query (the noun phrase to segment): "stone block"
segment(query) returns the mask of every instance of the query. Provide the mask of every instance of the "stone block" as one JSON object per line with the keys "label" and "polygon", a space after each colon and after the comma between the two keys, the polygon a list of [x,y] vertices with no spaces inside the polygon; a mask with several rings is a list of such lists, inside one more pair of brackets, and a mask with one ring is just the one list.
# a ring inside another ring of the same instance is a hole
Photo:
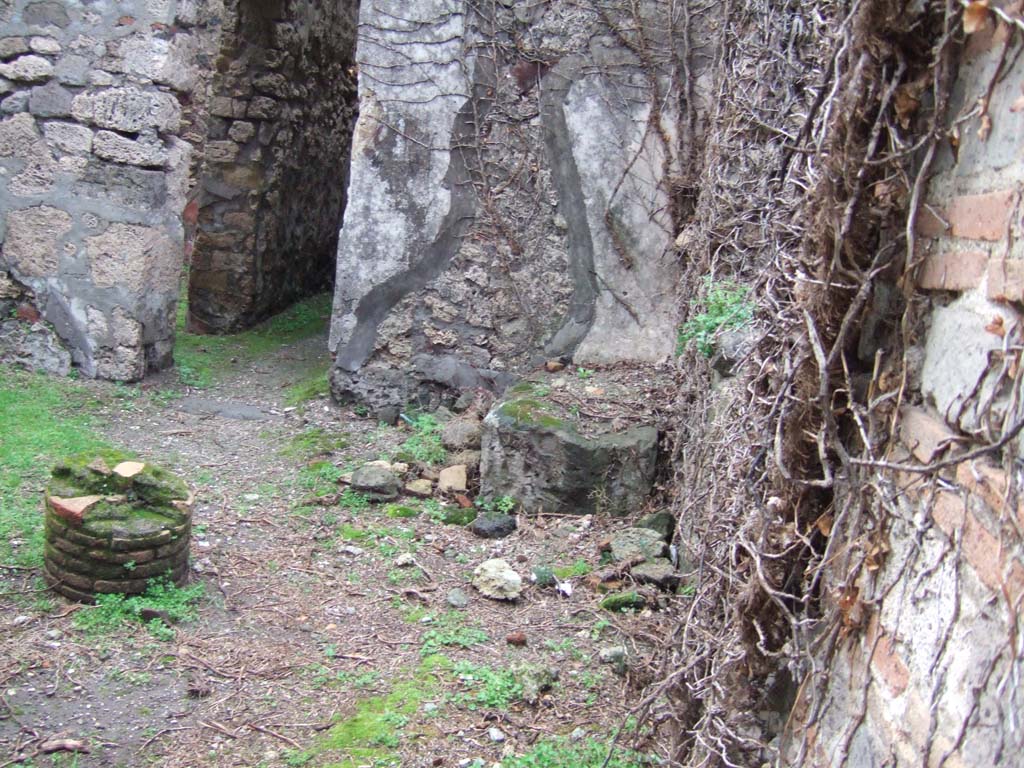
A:
{"label": "stone block", "polygon": [[132,87],[125,87],[94,93],[80,94],[73,99],[72,113],[76,119],[110,129],[127,132],[139,132],[150,127],[159,130],[175,130],[179,127],[181,114],[177,100],[170,94],[152,91],[145,91]]}
{"label": "stone block", "polygon": [[22,37],[13,36],[9,37],[0,38],[0,58],[5,60],[30,51],[26,40]]}
{"label": "stone block", "polygon": [[70,91],[55,82],[51,81],[45,85],[32,88],[30,93],[28,109],[30,113],[38,117],[61,117],[70,115],[73,95]]}
{"label": "stone block", "polygon": [[619,516],[638,510],[650,492],[653,482],[658,439],[655,427],[643,426],[591,436],[581,434],[572,423],[547,410],[545,404],[514,389],[496,404],[484,420],[481,471],[481,495],[488,497],[510,496],[520,502],[525,513],[542,512],[578,514],[604,513]]}
{"label": "stone block", "polygon": [[239,148],[235,142],[222,140],[223,141],[211,141],[206,144],[205,149],[205,157],[209,162],[227,164],[235,162],[238,156]]}
{"label": "stone block", "polygon": [[965,294],[948,306],[935,309],[927,338],[922,376],[922,392],[951,426],[972,433],[987,426],[986,414],[979,410],[983,404],[992,401],[992,415],[997,417],[1006,407],[1004,394],[996,391],[999,363],[992,357],[1003,348],[1003,334],[1021,319],[1019,313],[1007,306],[993,303],[977,290]]}
{"label": "stone block", "polygon": [[47,59],[37,55],[24,55],[5,63],[0,63],[0,76],[19,82],[42,82],[48,80],[53,74],[53,65]]}
{"label": "stone block", "polygon": [[148,292],[173,291],[176,284],[178,269],[173,246],[169,238],[161,229],[115,222],[110,224],[104,232],[84,239],[92,280],[97,287],[106,288],[120,287],[138,296]]}
{"label": "stone block", "polygon": [[289,94],[289,80],[279,73],[267,73],[253,78],[253,85],[257,91],[264,93],[277,98],[287,98]]}
{"label": "stone block", "polygon": [[88,83],[91,66],[90,60],[83,56],[75,54],[70,54],[61,57],[55,65],[54,76],[59,82],[69,85],[83,86]]}
{"label": "stone block", "polygon": [[[266,119],[273,118],[277,116],[279,109],[279,105],[274,99],[264,96],[260,96],[253,99],[248,105],[246,112],[246,116],[251,118]],[[0,75],[5,74],[0,69]]]}
{"label": "stone block", "polygon": [[15,89],[15,85],[10,81],[0,77],[0,95],[7,94],[11,92]]}
{"label": "stone block", "polygon": [[28,111],[29,95],[29,91],[17,91],[0,101],[0,113],[7,114],[13,114],[22,113]]}
{"label": "stone block", "polygon": [[76,123],[66,122],[48,122],[43,125],[44,136],[49,145],[63,152],[80,155],[88,154],[92,149],[93,133],[91,129]]}
{"label": "stone block", "polygon": [[39,2],[34,2],[25,6],[22,12],[22,19],[25,24],[37,26],[55,26],[61,28],[67,27],[71,21],[67,11],[66,4],[55,0],[43,0]]}
{"label": "stone block", "polygon": [[256,132],[254,124],[246,121],[235,121],[230,127],[228,133],[229,137],[234,141],[243,144],[253,138]]}
{"label": "stone block", "polygon": [[71,187],[75,193],[91,199],[103,200],[129,207],[154,211],[163,207],[167,199],[166,176],[164,172],[112,164],[98,159],[93,159]]}
{"label": "stone block", "polygon": [[93,151],[98,157],[115,162],[144,167],[159,167],[166,163],[168,154],[161,140],[153,133],[143,134],[138,140],[132,140],[114,132],[101,130],[96,133],[93,143]]}
{"label": "stone block", "polygon": [[5,261],[21,277],[45,277],[55,275],[58,270],[61,238],[71,230],[72,217],[64,211],[50,206],[41,205],[34,207],[11,211],[7,215],[7,231],[2,250]]}
{"label": "stone block", "polygon": [[52,37],[40,36],[29,38],[28,46],[33,52],[45,55],[55,55],[62,52],[62,47],[58,41]]}

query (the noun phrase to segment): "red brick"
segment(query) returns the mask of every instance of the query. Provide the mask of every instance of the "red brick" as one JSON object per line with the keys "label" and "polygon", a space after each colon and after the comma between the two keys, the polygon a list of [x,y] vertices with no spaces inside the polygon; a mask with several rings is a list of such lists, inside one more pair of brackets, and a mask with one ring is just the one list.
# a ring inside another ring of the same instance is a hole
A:
{"label": "red brick", "polygon": [[963,499],[957,494],[946,491],[938,491],[931,500],[931,513],[933,521],[948,537],[953,538],[955,532],[963,526],[965,507]]}
{"label": "red brick", "polygon": [[988,253],[977,250],[971,250],[963,252],[950,252],[932,253],[926,256],[918,271],[918,284],[920,288],[928,290],[942,290],[959,291],[974,288],[981,284],[989,262]]}
{"label": "red brick", "polygon": [[872,668],[884,682],[892,696],[900,696],[907,688],[909,684],[909,668],[899,656],[892,637],[879,628],[877,614],[872,617],[866,637],[869,647],[874,646],[871,661]]}
{"label": "red brick", "polygon": [[[1004,511],[1007,485],[1006,474],[1001,468],[979,462],[965,462],[957,466],[957,481],[971,492],[981,498],[992,510],[1001,515]],[[1010,510],[1017,518],[1020,525],[1024,529],[1024,510],[1018,504],[1014,509]]]}
{"label": "red brick", "polygon": [[956,446],[956,434],[941,421],[921,409],[906,405],[901,411],[900,436],[901,442],[909,448],[917,459],[924,463],[931,463],[942,450],[951,445]]}
{"label": "red brick", "polygon": [[951,225],[951,233],[957,237],[994,241],[1002,240],[1007,235],[1007,226],[1016,193],[1012,190],[1002,190],[997,192],[975,195],[967,195],[954,198],[948,209],[949,220]]}
{"label": "red brick", "polygon": [[[915,220],[915,232],[919,235],[926,237],[937,238],[946,235],[948,231],[946,223],[942,220],[946,216],[941,210],[935,206],[921,206],[917,212]],[[932,212],[934,209],[938,214]]]}
{"label": "red brick", "polygon": [[966,510],[964,501],[959,495],[945,491],[939,491],[933,496],[931,509],[932,519],[945,534],[952,539],[958,531],[962,537],[962,552],[966,561],[983,584],[1000,595],[1005,595],[1018,612],[1021,608],[1021,597],[1024,593],[1024,567],[1015,561],[1010,561],[1007,553],[1001,546],[999,541],[970,511]]}
{"label": "red brick", "polygon": [[988,268],[987,295],[990,300],[1009,302],[1024,302],[1024,260],[1014,259],[1010,260],[998,259],[990,262]]}

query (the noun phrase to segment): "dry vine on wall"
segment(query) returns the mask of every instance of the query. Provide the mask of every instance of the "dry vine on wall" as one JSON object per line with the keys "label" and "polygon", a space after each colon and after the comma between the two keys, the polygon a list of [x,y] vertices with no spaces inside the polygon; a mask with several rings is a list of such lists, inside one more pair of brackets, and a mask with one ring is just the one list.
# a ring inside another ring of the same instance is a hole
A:
{"label": "dry vine on wall", "polygon": [[[704,278],[737,280],[752,285],[759,305],[750,350],[736,376],[710,388],[711,368],[691,349],[680,368],[675,464],[681,542],[698,569],[697,593],[666,647],[658,684],[650,686],[642,708],[649,712],[666,695],[674,704],[675,760],[686,765],[758,765],[766,761],[799,765],[810,759],[808,735],[830,705],[825,694],[834,653],[863,629],[869,608],[855,583],[880,569],[886,557],[889,520],[904,516],[896,468],[885,463],[901,404],[912,398],[907,350],[917,342],[925,301],[914,292],[914,220],[944,128],[962,7],[954,2],[903,3],[890,0],[809,3],[738,0],[717,4],[686,3],[691,24],[714,34],[716,57],[695,215],[678,240],[687,270],[681,291],[694,307]],[[840,765],[864,716],[866,692],[852,710],[833,761]],[[1009,414],[981,451],[1007,447],[1016,429]],[[874,584],[872,601],[881,601],[903,575],[897,568],[884,584]]]}

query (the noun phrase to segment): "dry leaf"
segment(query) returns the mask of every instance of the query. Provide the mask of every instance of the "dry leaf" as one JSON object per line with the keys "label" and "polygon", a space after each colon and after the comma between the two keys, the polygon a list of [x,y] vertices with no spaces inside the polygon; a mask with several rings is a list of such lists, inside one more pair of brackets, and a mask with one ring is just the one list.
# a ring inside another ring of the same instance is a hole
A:
{"label": "dry leaf", "polygon": [[894,101],[894,105],[897,119],[901,127],[905,129],[909,129],[912,118],[920,107],[921,103],[914,93],[915,88],[908,86],[903,86],[897,90]]}
{"label": "dry leaf", "polygon": [[823,536],[829,536],[831,532],[834,520],[832,515],[827,513],[818,518],[815,524],[816,526]]}
{"label": "dry leaf", "polygon": [[143,462],[125,461],[115,466],[113,470],[114,473],[124,478],[131,478],[138,474],[144,469],[145,465]]}
{"label": "dry leaf", "polygon": [[102,495],[91,495],[82,497],[66,498],[51,495],[48,500],[52,510],[61,517],[76,523],[81,523],[84,514],[89,508],[103,499]]}
{"label": "dry leaf", "polygon": [[842,619],[844,635],[861,626],[864,620],[864,607],[859,598],[859,587],[851,586],[844,589],[839,598],[838,603]]}
{"label": "dry leaf", "polygon": [[991,321],[990,323],[985,326],[985,330],[1004,339],[1006,332],[1004,325],[1003,317],[997,314]]}
{"label": "dry leaf", "polygon": [[972,34],[980,30],[984,25],[988,17],[989,9],[989,4],[988,0],[974,0],[968,4],[964,11],[963,22],[963,26],[965,34]]}

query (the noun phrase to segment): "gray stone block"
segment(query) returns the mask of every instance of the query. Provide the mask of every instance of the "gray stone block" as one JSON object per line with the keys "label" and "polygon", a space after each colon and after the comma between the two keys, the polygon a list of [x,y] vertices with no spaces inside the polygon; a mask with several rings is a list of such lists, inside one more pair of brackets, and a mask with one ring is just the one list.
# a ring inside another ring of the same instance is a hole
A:
{"label": "gray stone block", "polygon": [[28,111],[29,95],[29,91],[18,91],[4,98],[0,103],[0,112],[7,114],[14,114]]}
{"label": "gray stone block", "polygon": [[65,29],[70,23],[70,18],[66,9],[66,4],[52,0],[44,0],[40,2],[36,2],[26,5],[22,12],[22,18],[23,22],[30,25],[47,26],[54,26]]}
{"label": "gray stone block", "polygon": [[73,96],[71,92],[57,83],[52,81],[44,85],[35,87],[31,91],[29,101],[29,112],[39,117],[61,117],[70,115]]}
{"label": "gray stone block", "polygon": [[48,59],[32,54],[21,56],[9,62],[0,64],[0,76],[19,82],[41,82],[49,79],[53,72],[53,66]]}
{"label": "gray stone block", "polygon": [[29,51],[29,48],[25,39],[21,37],[6,37],[0,39],[0,59],[8,59]]}

